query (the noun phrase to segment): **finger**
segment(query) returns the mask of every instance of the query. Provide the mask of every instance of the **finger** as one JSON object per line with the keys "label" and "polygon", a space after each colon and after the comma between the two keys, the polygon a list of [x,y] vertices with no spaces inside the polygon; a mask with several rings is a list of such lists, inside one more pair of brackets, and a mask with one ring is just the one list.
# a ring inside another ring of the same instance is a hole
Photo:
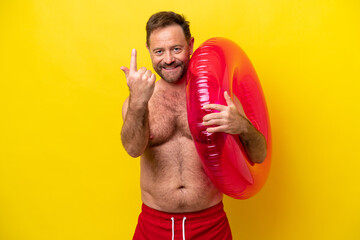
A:
{"label": "finger", "polygon": [[225,127],[221,126],[219,126],[215,127],[207,128],[206,131],[210,133],[221,132],[225,132]]}
{"label": "finger", "polygon": [[234,103],[231,98],[227,92],[226,90],[224,93],[224,97],[226,101],[227,105],[227,106],[231,106],[235,104]]}
{"label": "finger", "polygon": [[127,78],[129,73],[129,69],[126,67],[123,66],[119,68],[125,73],[126,78]]}
{"label": "finger", "polygon": [[208,121],[204,121],[202,124],[205,126],[215,125],[218,126],[222,126],[226,124],[226,121],[223,119],[212,119]]}
{"label": "finger", "polygon": [[220,111],[222,111],[226,109],[226,106],[218,104],[207,104],[203,106],[203,109],[212,109]]}
{"label": "finger", "polygon": [[150,80],[151,84],[152,83],[156,81],[156,76],[153,72],[152,74],[149,80]]}
{"label": "finger", "polygon": [[203,121],[208,121],[212,119],[218,119],[222,118],[221,114],[219,113],[210,113],[208,114],[203,117]]}
{"label": "finger", "polygon": [[131,56],[130,67],[130,71],[136,72],[137,70],[137,53],[135,47],[132,51]]}
{"label": "finger", "polygon": [[141,67],[138,71],[139,74],[143,74],[148,70],[144,67]]}
{"label": "finger", "polygon": [[151,70],[147,70],[145,74],[146,75],[146,79],[149,79],[152,75],[152,74]]}

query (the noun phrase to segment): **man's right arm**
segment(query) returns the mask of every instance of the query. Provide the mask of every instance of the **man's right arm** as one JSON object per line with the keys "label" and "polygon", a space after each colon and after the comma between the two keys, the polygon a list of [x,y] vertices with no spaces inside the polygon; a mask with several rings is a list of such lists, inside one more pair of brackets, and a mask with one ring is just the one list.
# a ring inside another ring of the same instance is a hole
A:
{"label": "man's right arm", "polygon": [[123,118],[124,122],[121,132],[121,137],[122,143],[125,149],[129,155],[135,158],[141,155],[145,150],[147,146],[149,137],[149,131],[148,108],[147,104],[142,104],[132,103],[131,96],[125,100],[122,111]]}
{"label": "man's right arm", "polygon": [[124,147],[130,156],[137,157],[141,155],[145,150],[148,144],[149,138],[149,121],[148,116],[149,114],[148,103],[154,91],[156,76],[150,71],[143,67],[137,70],[136,57],[136,50],[133,49],[131,57],[130,68],[121,67],[125,74],[130,92],[130,96],[125,101],[122,110],[122,114],[124,122],[121,132],[121,139]]}

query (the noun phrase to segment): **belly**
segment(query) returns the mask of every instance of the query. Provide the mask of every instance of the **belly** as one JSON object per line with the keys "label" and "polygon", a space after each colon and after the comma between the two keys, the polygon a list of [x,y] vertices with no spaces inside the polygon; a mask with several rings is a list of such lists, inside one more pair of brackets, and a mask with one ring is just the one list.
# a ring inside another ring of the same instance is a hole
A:
{"label": "belly", "polygon": [[148,148],[141,158],[141,189],[143,202],[150,207],[161,211],[170,212],[190,212],[202,210],[217,204],[222,199],[222,195],[206,175],[204,171],[200,160],[197,154],[193,141],[186,137],[180,135],[176,135],[165,143],[159,146]]}

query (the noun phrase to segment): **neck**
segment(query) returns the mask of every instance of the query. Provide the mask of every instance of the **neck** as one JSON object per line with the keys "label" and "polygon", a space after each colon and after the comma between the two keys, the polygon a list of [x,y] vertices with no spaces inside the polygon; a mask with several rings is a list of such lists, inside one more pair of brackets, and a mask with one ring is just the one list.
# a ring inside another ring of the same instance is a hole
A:
{"label": "neck", "polygon": [[185,88],[186,84],[186,82],[187,78],[186,73],[182,78],[175,82],[174,83],[168,82],[163,79],[160,80],[163,82],[163,84],[169,86],[167,87],[176,88]]}

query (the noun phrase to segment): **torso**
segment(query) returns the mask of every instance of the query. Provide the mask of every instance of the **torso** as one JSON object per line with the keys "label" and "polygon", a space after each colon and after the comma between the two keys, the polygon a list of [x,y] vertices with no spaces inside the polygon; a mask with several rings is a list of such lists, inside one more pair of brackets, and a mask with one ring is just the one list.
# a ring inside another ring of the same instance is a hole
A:
{"label": "torso", "polygon": [[161,211],[170,212],[192,212],[205,209],[217,204],[222,199],[222,195],[206,175],[196,151],[189,128],[187,118],[185,86],[170,87],[167,85],[165,90],[166,83],[159,80],[156,84],[155,91],[149,103],[149,117],[150,133],[149,146],[141,157],[141,176],[140,180],[142,197],[142,201],[148,206]]}

